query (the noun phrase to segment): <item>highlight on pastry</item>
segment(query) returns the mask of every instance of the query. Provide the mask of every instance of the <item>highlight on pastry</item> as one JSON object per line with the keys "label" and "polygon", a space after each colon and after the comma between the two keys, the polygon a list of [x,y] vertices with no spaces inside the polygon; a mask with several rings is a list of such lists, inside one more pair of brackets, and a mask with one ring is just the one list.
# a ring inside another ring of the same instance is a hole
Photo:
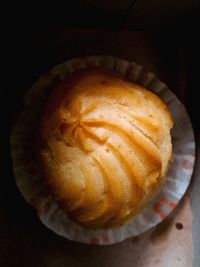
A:
{"label": "highlight on pastry", "polygon": [[90,68],[78,71],[66,77],[54,88],[44,108],[38,128],[35,149],[39,166],[50,193],[58,204],[67,214],[69,218],[84,227],[94,229],[107,229],[121,226],[136,214],[140,213],[147,204],[159,191],[165,179],[172,155],[172,147],[170,131],[173,123],[169,110],[165,104],[157,95],[137,84],[128,81],[113,71],[99,68]]}

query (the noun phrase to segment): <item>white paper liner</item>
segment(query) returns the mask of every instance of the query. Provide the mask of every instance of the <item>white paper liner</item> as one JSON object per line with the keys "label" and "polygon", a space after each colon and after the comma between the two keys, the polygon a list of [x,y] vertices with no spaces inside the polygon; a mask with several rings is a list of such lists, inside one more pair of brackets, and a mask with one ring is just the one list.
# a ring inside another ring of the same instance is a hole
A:
{"label": "white paper liner", "polygon": [[[55,67],[36,81],[26,95],[24,100],[25,106],[18,119],[11,134],[11,150],[13,162],[13,167],[17,185],[22,194],[28,203],[35,207],[42,222],[49,228],[56,233],[71,240],[89,244],[96,244],[103,245],[116,243],[144,232],[162,221],[175,207],[185,192],[190,182],[194,164],[195,156],[195,144],[192,126],[188,115],[184,107],[181,103],[165,84],[158,80],[154,74],[145,70],[143,66],[130,62],[109,56],[88,56],[90,57],[79,58],[67,61]],[[139,83],[156,93],[162,98],[169,108],[172,114],[174,122],[174,127],[172,131],[173,153],[173,161],[170,167],[166,181],[158,195],[148,205],[143,212],[127,222],[125,225],[117,229],[107,230],[91,230],[85,229],[68,219],[67,215],[58,207],[46,190],[39,172],[32,149],[37,123],[47,96],[56,82],[63,79],[67,75],[79,69],[91,66],[100,66],[116,70],[121,73],[128,79]]]}

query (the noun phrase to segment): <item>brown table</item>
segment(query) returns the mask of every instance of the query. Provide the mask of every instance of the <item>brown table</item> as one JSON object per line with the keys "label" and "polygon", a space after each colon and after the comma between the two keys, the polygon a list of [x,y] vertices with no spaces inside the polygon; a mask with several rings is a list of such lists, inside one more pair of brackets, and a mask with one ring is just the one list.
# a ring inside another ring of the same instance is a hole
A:
{"label": "brown table", "polygon": [[[69,241],[53,233],[40,223],[35,211],[26,203],[16,187],[12,171],[9,149],[9,133],[16,113],[21,107],[23,94],[40,75],[55,65],[67,59],[79,56],[105,54],[119,57],[145,65],[147,69],[153,72],[168,85],[185,104],[189,109],[196,129],[198,129],[198,121],[195,115],[195,110],[197,103],[194,97],[194,93],[191,89],[194,83],[194,79],[190,84],[193,67],[188,67],[191,62],[193,53],[190,49],[190,44],[184,34],[174,32],[157,33],[143,32],[91,30],[70,29],[53,27],[44,27],[27,32],[23,31],[17,33],[17,40],[15,32],[9,39],[9,54],[6,55],[5,72],[1,93],[2,105],[2,128],[1,148],[3,157],[1,162],[2,166],[0,194],[0,266],[35,266],[53,266],[110,266],[141,266],[163,266],[168,267],[166,260],[171,259],[176,267],[191,266],[192,256],[192,213],[188,193],[173,214],[169,218],[156,228],[138,237],[130,239],[115,245],[103,247],[85,245]],[[15,39],[15,47],[12,46],[12,38]]]}

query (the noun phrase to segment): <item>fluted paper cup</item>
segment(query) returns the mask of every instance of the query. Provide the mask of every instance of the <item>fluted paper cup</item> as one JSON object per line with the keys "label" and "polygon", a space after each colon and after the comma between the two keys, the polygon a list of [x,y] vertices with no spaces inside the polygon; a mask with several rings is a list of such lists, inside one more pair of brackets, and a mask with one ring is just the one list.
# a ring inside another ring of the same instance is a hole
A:
{"label": "fluted paper cup", "polygon": [[[143,66],[117,58],[109,56],[88,56],[67,61],[55,67],[47,73],[39,78],[25,96],[24,101],[24,108],[21,112],[11,134],[11,151],[13,162],[13,168],[17,186],[27,202],[35,208],[42,223],[59,235],[74,241],[90,244],[95,244],[104,245],[116,243],[130,237],[133,237],[146,231],[159,223],[171,213],[178,203],[184,194],[189,184],[193,170],[195,155],[195,146],[193,130],[187,111],[175,95],[171,92],[167,86],[163,83],[151,72],[147,72]],[[149,89],[159,95],[164,101],[171,111],[174,122],[174,127],[172,131],[173,155],[173,161],[171,165],[165,182],[161,190],[158,194],[146,207],[142,212],[130,220],[120,228],[107,230],[88,230],[71,221],[52,199],[45,186],[35,159],[32,145],[34,141],[34,137],[38,121],[45,102],[49,94],[56,83],[74,71],[93,66],[99,66],[120,72],[127,79],[138,83]]]}

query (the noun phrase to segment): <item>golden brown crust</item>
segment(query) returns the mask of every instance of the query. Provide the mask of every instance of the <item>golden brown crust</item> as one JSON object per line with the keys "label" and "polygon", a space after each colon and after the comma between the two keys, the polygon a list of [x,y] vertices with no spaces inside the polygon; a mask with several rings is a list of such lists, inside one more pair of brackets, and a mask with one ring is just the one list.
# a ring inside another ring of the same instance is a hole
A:
{"label": "golden brown crust", "polygon": [[170,113],[166,105],[154,94],[139,85],[126,81],[121,77],[110,71],[97,68],[93,68],[77,72],[67,77],[57,86],[48,100],[43,113],[38,131],[37,148],[37,155],[41,170],[52,194],[57,202],[67,213],[69,217],[84,227],[93,228],[109,228],[119,226],[131,217],[138,213],[158,190],[163,183],[172,152],[170,130],[173,124]]}

